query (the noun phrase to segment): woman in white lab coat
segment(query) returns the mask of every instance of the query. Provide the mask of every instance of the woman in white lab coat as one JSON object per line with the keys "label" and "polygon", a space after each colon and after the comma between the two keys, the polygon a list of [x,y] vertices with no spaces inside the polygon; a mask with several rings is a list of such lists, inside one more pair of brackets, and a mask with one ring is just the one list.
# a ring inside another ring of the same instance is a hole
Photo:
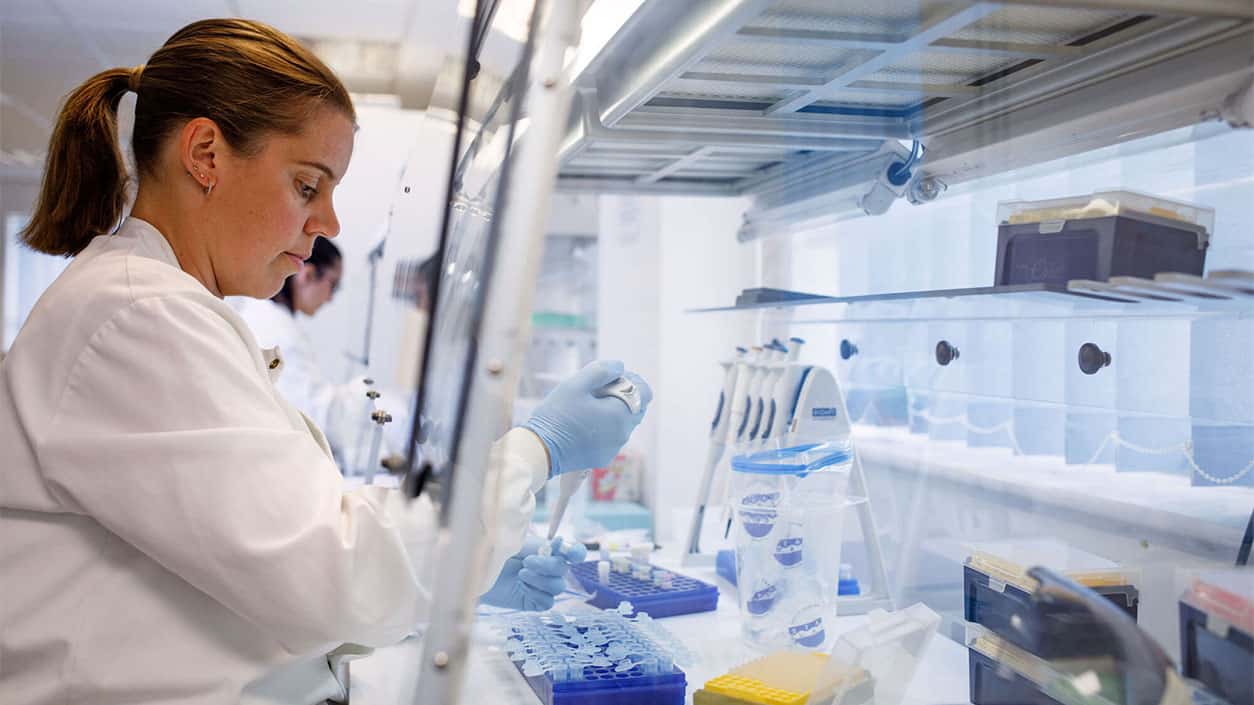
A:
{"label": "woman in white lab coat", "polygon": [[[320,237],[315,240],[309,257],[298,272],[285,280],[280,291],[269,299],[242,298],[232,302],[262,347],[278,349],[283,357],[284,372],[276,382],[276,387],[287,400],[326,433],[332,408],[353,396],[355,412],[361,408],[360,397],[366,391],[364,386],[337,385],[328,383],[323,376],[316,352],[301,319],[311,317],[334,297],[343,273],[342,257],[338,248],[327,238]],[[327,433],[333,450],[340,452],[336,438]]]}
{"label": "woman in white lab coat", "polygon": [[[334,667],[344,644],[383,645],[402,639],[424,620],[432,570],[425,548],[436,521],[430,504],[375,487],[346,492],[321,435],[274,388],[283,359],[258,347],[247,326],[221,296],[270,297],[298,270],[318,235],[334,237],[339,227],[330,197],[351,155],[354,113],[348,94],[330,70],[292,39],[262,24],[239,20],[206,20],[177,31],[142,68],[102,71],[69,95],[53,131],[40,199],[23,238],[35,250],[75,257],[34,308],[0,370],[0,703],[54,703],[316,703],[345,697]],[[534,501],[531,494],[549,475],[605,463],[640,420],[615,399],[597,399],[592,391],[623,373],[621,366],[601,362],[560,386],[523,428],[510,431],[492,449],[501,477],[499,524],[483,527],[501,571],[484,600],[526,608],[550,605],[565,566],[560,557],[516,556]],[[124,206],[125,174],[116,134],[117,103],[128,90],[137,92],[133,145],[139,185],[131,215],[113,232]]]}

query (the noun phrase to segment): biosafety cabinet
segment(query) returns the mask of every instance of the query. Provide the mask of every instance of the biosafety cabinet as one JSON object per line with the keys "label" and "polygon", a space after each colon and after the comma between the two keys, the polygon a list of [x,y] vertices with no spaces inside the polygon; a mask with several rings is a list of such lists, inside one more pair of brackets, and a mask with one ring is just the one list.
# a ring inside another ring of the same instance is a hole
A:
{"label": "biosafety cabinet", "polygon": [[[1247,1],[1098,0],[975,2],[912,0],[712,0],[708,2],[594,3],[586,17],[617,12],[622,28],[608,37],[584,36],[574,99],[561,152],[559,190],[638,196],[709,196],[711,212],[743,203],[744,217],[720,235],[721,248],[753,248],[757,268],[738,298],[693,305],[689,313],[754,327],[746,346],[804,338],[803,358],[836,371],[854,427],[895,603],[922,601],[945,616],[942,633],[965,641],[963,564],[977,553],[1062,571],[1105,568],[1135,572],[1139,625],[1173,655],[1180,653],[1178,601],[1199,570],[1245,565],[1254,528],[1254,317],[1254,53],[1253,6]],[[711,350],[709,364],[734,353]]]}
{"label": "biosafety cabinet", "polygon": [[[1254,112],[1254,6],[1247,0],[1002,0],[989,2],[920,0],[599,0],[583,11],[578,45],[565,59],[572,95],[557,131],[534,112],[518,145],[523,154],[544,135],[555,146],[557,191],[607,196],[603,201],[678,203],[637,228],[661,230],[661,243],[700,239],[702,251],[680,270],[661,266],[662,287],[743,273],[734,296],[686,296],[683,316],[745,331],[744,348],[779,341],[802,345],[801,359],[836,373],[875,522],[846,526],[843,555],[856,575],[869,576],[882,561],[892,604],[900,609],[920,601],[942,616],[941,633],[970,650],[970,698],[977,704],[1065,701],[1041,679],[1069,651],[1067,617],[1023,618],[1052,580],[1039,566],[1116,599],[1138,635],[1203,680],[1235,652],[1199,665],[1195,621],[1182,622],[1181,597],[1210,571],[1246,571],[1254,535]],[[695,335],[683,345],[709,356],[662,373],[681,377],[735,355]],[[665,424],[683,424],[690,443],[705,444],[709,420],[675,414]],[[1082,702],[1145,702],[1097,689]],[[1006,632],[1035,625],[1053,642]],[[698,472],[694,467],[668,467],[664,452],[655,473]],[[612,256],[613,239],[601,232],[600,257]]]}

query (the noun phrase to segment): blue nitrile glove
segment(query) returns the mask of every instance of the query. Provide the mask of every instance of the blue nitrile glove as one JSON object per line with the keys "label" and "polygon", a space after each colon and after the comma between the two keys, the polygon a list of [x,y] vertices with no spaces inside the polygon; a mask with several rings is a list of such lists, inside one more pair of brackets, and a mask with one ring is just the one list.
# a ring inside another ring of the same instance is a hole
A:
{"label": "blue nitrile glove", "polygon": [[[581,543],[570,544],[564,552],[561,539],[554,539],[549,543],[537,536],[527,536],[520,552],[507,560],[492,588],[481,596],[480,601],[493,606],[531,611],[543,611],[551,608],[557,595],[566,589],[565,575],[570,564],[585,561],[586,549]],[[538,556],[539,548],[547,542],[552,547],[552,556]]]}
{"label": "blue nitrile glove", "polygon": [[[554,389],[539,405],[531,417],[523,426],[537,435],[547,448],[550,460],[550,475],[607,466],[626,442],[642,419],[652,398],[652,390],[642,378],[624,370],[623,362],[615,361],[597,361],[588,365]],[[641,404],[639,413],[633,414],[621,400],[615,397],[595,397],[596,392],[621,376],[635,384],[640,394]]]}

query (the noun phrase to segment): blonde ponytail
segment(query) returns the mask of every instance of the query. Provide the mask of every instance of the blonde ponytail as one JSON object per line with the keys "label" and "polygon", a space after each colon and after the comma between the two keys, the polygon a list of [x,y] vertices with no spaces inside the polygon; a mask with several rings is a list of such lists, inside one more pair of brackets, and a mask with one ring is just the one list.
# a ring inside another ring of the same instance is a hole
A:
{"label": "blonde ponytail", "polygon": [[132,69],[119,68],[101,72],[90,78],[69,95],[59,115],[50,141],[40,193],[31,221],[21,235],[23,241],[34,250],[48,254],[69,256],[77,254],[97,235],[113,231],[120,217],[125,203],[126,174],[117,134],[117,111],[119,102],[131,85]]}

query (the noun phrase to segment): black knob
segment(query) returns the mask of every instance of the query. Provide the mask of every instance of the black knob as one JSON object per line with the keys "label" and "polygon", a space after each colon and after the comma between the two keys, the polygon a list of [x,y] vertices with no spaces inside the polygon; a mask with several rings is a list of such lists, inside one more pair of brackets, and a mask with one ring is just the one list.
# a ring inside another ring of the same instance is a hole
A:
{"label": "black knob", "polygon": [[1079,367],[1084,374],[1089,375],[1095,374],[1102,368],[1110,365],[1112,361],[1111,355],[1103,350],[1096,344],[1090,342],[1084,344],[1079,348],[1078,355],[1078,361]]}
{"label": "black knob", "polygon": [[946,340],[942,340],[937,343],[935,350],[935,355],[937,363],[942,366],[946,366],[960,357],[960,353],[958,349]]}
{"label": "black knob", "polygon": [[840,355],[843,360],[848,360],[859,352],[859,348],[847,339],[842,339],[840,346]]}

